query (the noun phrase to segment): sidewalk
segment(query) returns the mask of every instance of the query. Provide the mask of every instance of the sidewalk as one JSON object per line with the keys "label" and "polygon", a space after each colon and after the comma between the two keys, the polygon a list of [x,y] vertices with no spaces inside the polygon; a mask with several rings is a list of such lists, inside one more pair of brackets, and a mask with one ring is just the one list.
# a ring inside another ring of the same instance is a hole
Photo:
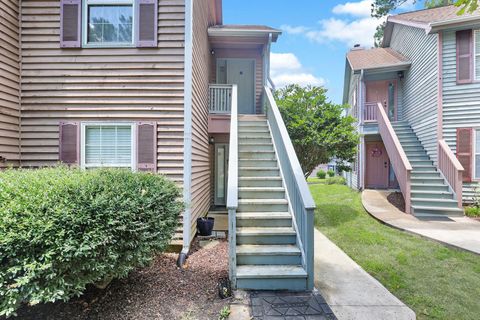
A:
{"label": "sidewalk", "polygon": [[416,318],[415,313],[397,298],[393,295],[375,279],[366,272],[333,243],[315,228],[315,285],[334,313],[339,320],[408,320]]}
{"label": "sidewalk", "polygon": [[400,211],[387,200],[388,191],[369,190],[365,190],[362,194],[362,202],[364,207],[372,216],[390,226],[426,237],[448,245],[463,249],[480,255],[480,222],[466,217],[445,217],[445,219],[429,221],[424,220],[420,220],[413,216]]}

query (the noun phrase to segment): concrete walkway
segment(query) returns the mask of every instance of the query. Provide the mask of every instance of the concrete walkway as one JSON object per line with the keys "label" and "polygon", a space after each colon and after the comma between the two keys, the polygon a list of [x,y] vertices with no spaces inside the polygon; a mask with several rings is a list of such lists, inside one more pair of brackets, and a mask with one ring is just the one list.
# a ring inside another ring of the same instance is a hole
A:
{"label": "concrete walkway", "polygon": [[420,220],[412,215],[407,214],[399,210],[387,200],[389,192],[385,191],[371,190],[365,190],[362,194],[362,202],[364,207],[372,216],[390,226],[426,237],[448,245],[463,249],[480,255],[480,222],[466,217],[446,217],[440,220]]}
{"label": "concrete walkway", "polygon": [[416,318],[415,313],[397,298],[393,295],[375,279],[366,272],[333,243],[315,228],[315,286],[326,301],[336,316],[340,320],[408,320]]}

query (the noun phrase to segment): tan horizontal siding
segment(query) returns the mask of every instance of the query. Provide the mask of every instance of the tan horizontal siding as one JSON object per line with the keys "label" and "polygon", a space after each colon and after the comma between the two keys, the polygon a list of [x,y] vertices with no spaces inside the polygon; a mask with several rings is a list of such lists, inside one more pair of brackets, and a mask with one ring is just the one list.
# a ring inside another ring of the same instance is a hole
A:
{"label": "tan horizontal siding", "polygon": [[20,158],[19,154],[20,106],[20,66],[20,62],[19,7],[19,0],[0,0],[0,156],[6,159],[6,162],[0,161],[0,168],[7,166],[18,166]]}
{"label": "tan horizontal siding", "polygon": [[211,172],[210,167],[209,141],[208,130],[208,95],[209,73],[212,64],[208,36],[207,32],[208,26],[214,25],[214,18],[212,15],[212,9],[213,1],[207,0],[195,0],[193,3],[193,55],[192,78],[192,156],[191,213],[191,228],[192,240],[196,230],[196,219],[201,216],[205,215],[208,211],[210,204],[210,196],[212,187],[210,181]]}
{"label": "tan horizontal siding", "polygon": [[157,155],[158,170],[179,183],[183,183],[184,51],[184,23],[185,9],[184,0],[159,0],[158,48],[134,48],[60,49],[59,33],[60,12],[59,1],[46,1],[24,0],[21,5],[22,79],[22,166],[43,166],[56,164],[58,160],[58,124],[60,120],[83,121],[140,121],[144,120],[156,121],[158,125],[157,136],[158,140]]}

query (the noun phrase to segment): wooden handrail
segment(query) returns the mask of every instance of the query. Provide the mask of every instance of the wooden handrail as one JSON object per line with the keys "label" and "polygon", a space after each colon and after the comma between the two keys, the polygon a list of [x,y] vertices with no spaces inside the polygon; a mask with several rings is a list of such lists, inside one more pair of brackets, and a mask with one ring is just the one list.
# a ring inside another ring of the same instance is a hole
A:
{"label": "wooden handrail", "polygon": [[375,102],[366,102],[363,107],[364,111],[363,112],[363,122],[367,123],[372,122],[377,122],[377,103]]}
{"label": "wooden handrail", "polygon": [[444,176],[447,181],[454,192],[458,202],[458,207],[461,208],[463,204],[462,200],[463,174],[464,169],[463,167],[447,144],[444,139],[438,139],[438,168]]}
{"label": "wooden handrail", "polygon": [[219,114],[227,114],[231,113],[232,103],[232,84],[209,84],[209,112]]}
{"label": "wooden handrail", "polygon": [[411,213],[411,191],[410,193],[411,184],[410,180],[412,167],[394,130],[386,113],[382,104],[378,102],[377,107],[377,113],[379,132],[381,136],[388,154],[391,163],[405,200],[405,205],[406,213]]}

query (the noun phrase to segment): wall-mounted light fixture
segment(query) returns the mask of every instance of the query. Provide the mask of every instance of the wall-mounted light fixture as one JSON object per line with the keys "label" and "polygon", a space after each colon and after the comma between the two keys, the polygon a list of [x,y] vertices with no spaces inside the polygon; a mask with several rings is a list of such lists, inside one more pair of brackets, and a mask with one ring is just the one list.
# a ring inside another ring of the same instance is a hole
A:
{"label": "wall-mounted light fixture", "polygon": [[404,71],[399,71],[398,70],[397,75],[399,79],[403,79],[404,77]]}
{"label": "wall-mounted light fixture", "polygon": [[212,137],[209,137],[209,144],[213,145],[215,142],[214,137],[210,136]]}
{"label": "wall-mounted light fixture", "polygon": [[215,55],[215,50],[211,49],[213,50],[210,51],[211,55]]}

